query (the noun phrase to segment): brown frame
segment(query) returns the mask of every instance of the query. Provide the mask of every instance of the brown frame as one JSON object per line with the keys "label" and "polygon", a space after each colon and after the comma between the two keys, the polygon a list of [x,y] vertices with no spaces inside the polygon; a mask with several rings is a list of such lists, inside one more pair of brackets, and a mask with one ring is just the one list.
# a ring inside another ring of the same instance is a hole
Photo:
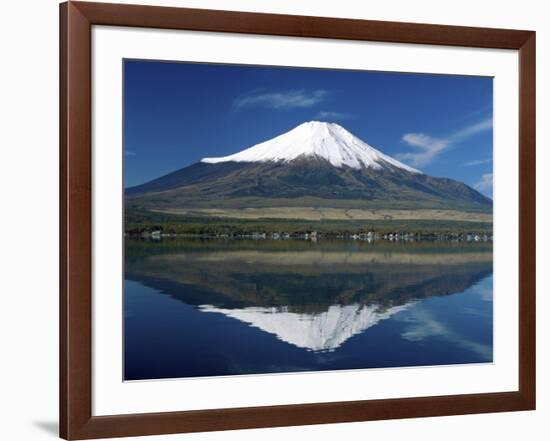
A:
{"label": "brown frame", "polygon": [[[80,439],[315,424],[525,410],[535,409],[536,396],[535,379],[535,201],[535,32],[526,31],[281,15],[69,1],[60,5],[60,436],[69,440]],[[91,25],[107,25],[339,39],[506,49],[519,50],[519,171],[520,175],[519,272],[519,390],[510,392],[342,402],[106,416],[91,416],[92,380],[91,253],[92,249],[91,216]]]}

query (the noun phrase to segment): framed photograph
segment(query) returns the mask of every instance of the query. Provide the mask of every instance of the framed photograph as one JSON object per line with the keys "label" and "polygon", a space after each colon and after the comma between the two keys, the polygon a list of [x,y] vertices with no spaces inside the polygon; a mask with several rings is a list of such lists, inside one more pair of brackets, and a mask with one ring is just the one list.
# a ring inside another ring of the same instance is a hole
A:
{"label": "framed photograph", "polygon": [[60,174],[61,238],[60,435],[67,440],[525,410],[535,409],[535,32],[525,31],[98,3],[67,2],[60,5]]}

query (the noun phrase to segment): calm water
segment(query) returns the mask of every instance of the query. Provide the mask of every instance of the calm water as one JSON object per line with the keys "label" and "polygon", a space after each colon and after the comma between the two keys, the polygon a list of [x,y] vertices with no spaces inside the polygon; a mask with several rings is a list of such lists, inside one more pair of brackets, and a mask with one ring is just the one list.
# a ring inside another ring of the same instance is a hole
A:
{"label": "calm water", "polygon": [[125,295],[125,380],[227,375],[492,362],[493,342],[492,249],[490,244],[384,243],[280,241],[165,240],[161,242],[126,240]]}

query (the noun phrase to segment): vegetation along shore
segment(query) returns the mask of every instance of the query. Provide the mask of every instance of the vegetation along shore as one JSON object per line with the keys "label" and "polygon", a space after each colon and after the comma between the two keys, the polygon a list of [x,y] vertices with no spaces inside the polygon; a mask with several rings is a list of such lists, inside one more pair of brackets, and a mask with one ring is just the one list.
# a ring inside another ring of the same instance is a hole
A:
{"label": "vegetation along shore", "polygon": [[259,218],[229,218],[209,216],[192,216],[132,209],[127,209],[125,213],[125,235],[132,237],[149,237],[153,238],[172,237],[242,238],[282,240],[289,239],[315,240],[328,239],[355,240],[393,240],[400,241],[433,240],[491,241],[493,233],[492,222],[437,219],[365,219],[357,220],[323,219],[319,220],[305,219]]}

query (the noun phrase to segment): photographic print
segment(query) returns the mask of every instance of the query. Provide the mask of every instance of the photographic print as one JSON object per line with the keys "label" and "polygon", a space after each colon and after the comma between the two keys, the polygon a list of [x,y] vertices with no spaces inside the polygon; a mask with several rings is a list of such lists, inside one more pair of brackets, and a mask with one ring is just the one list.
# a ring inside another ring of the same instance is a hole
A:
{"label": "photographic print", "polygon": [[492,212],[493,104],[493,79],[489,77],[266,66],[232,65],[126,59],[123,66],[124,94],[124,231],[125,243],[124,320],[124,380],[140,380],[465,364],[493,362],[493,216]]}

